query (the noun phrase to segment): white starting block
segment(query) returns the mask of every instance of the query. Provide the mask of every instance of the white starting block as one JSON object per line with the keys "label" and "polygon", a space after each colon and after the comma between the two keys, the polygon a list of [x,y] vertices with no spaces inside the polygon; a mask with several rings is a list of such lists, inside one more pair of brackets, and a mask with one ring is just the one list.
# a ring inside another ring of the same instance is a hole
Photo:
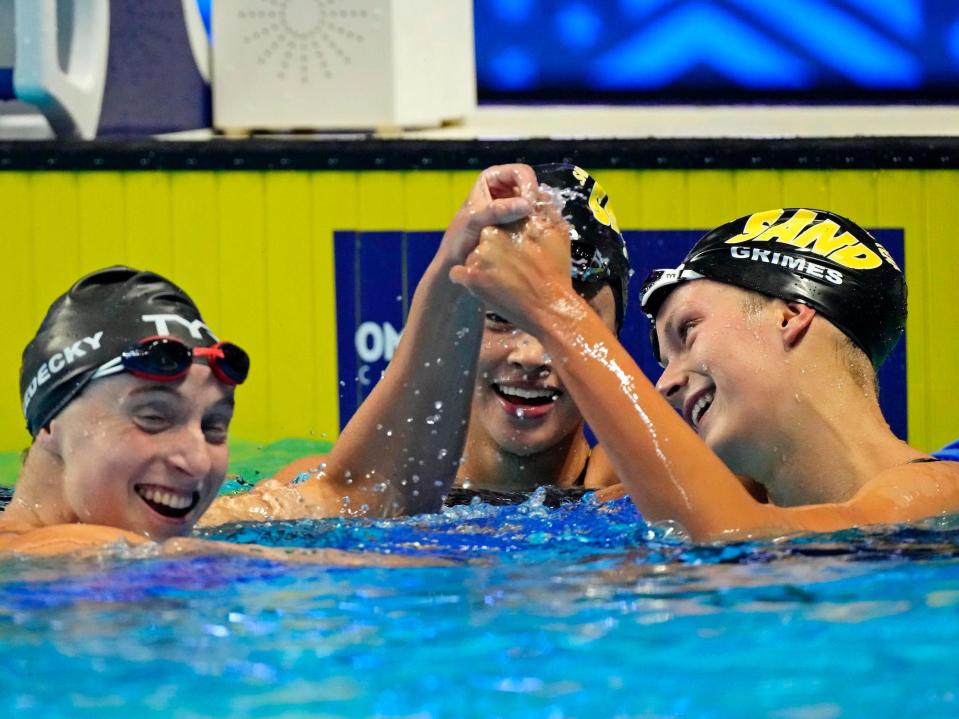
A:
{"label": "white starting block", "polygon": [[471,0],[220,0],[212,4],[212,76],[214,125],[226,131],[312,129],[316,130],[379,129],[434,126],[462,118],[477,107]]}

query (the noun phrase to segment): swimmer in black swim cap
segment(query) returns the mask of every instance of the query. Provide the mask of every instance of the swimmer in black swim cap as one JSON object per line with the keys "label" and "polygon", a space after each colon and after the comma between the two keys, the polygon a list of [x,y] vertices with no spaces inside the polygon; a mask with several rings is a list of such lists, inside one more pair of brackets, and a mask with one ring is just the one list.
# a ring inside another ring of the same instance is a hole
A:
{"label": "swimmer in black swim cap", "polygon": [[[84,277],[53,303],[38,331],[24,352],[21,381],[23,407],[33,442],[28,450],[12,501],[0,517],[0,551],[50,554],[92,549],[120,541],[131,544],[174,538],[163,546],[163,552],[248,553],[285,560],[293,557],[330,564],[406,564],[378,557],[325,550],[256,547],[184,538],[217,494],[227,470],[227,436],[234,405],[234,388],[245,381],[250,366],[246,353],[236,345],[219,341],[203,320],[195,304],[179,287],[154,273],[113,266]],[[399,462],[363,447],[354,452],[347,443],[337,456],[340,462],[351,463],[359,476],[353,483],[336,474],[329,478],[330,496],[310,506],[320,516],[337,515],[348,500],[375,502],[372,486],[383,481],[369,458]],[[439,506],[439,490],[423,487],[422,493]],[[396,495],[387,495],[392,506],[402,506]],[[245,519],[263,519],[262,511]]]}
{"label": "swimmer in black swim cap", "polygon": [[[617,481],[600,449],[591,451],[584,433],[584,419],[539,341],[497,313],[488,310],[478,361],[478,371],[463,462],[457,474],[457,484],[467,488],[520,492],[528,492],[542,485],[565,487],[587,487],[593,489],[613,484]],[[573,287],[610,330],[620,332],[624,316],[630,271],[625,242],[618,226],[613,206],[603,187],[587,171],[568,163],[532,166],[542,192],[542,202],[550,204],[567,223],[571,249],[570,273]]]}
{"label": "swimmer in black swim cap", "polygon": [[[851,221],[824,211],[794,209],[758,212],[709,232],[678,269],[653,273],[642,295],[644,309],[655,319],[655,345],[665,370],[654,388],[612,334],[562,281],[557,258],[565,242],[561,232],[542,232],[528,243],[514,243],[507,233],[489,234],[454,277],[495,311],[508,314],[540,340],[641,512],[650,521],[679,521],[696,540],[731,539],[811,530],[826,531],[862,524],[908,521],[959,509],[959,467],[938,461],[894,437],[880,412],[872,373],[897,341],[905,318],[905,284],[900,270],[882,246]],[[542,280],[535,287],[526,279],[534,274]]]}
{"label": "swimmer in black swim cap", "polygon": [[[591,451],[583,431],[583,418],[538,341],[494,312],[486,312],[484,324],[477,328],[482,338],[478,358],[464,359],[470,370],[451,362],[446,355],[476,335],[461,328],[447,337],[442,365],[434,368],[434,376],[458,380],[453,397],[469,396],[469,372],[475,370],[468,434],[455,482],[467,490],[496,490],[517,497],[543,484],[562,488],[605,487],[617,481],[600,447]],[[483,176],[495,173],[507,178],[520,177],[525,186],[511,188],[515,192],[536,190],[534,203],[565,221],[564,231],[573,251],[565,256],[566,280],[613,333],[621,329],[631,268],[612,204],[602,186],[586,171],[567,162],[535,166],[513,165],[490,169]],[[277,482],[289,481],[301,471],[321,466],[328,458],[312,456],[276,474]],[[444,422],[464,422],[445,397],[440,402],[442,412],[431,413]],[[452,232],[471,209],[468,201],[447,232]],[[421,319],[416,312],[410,312],[410,323]],[[430,475],[417,471],[416,483]],[[420,349],[420,363],[430,356]],[[511,225],[513,232],[521,232],[520,225]],[[447,449],[449,445],[437,443],[437,449]]]}
{"label": "swimmer in black swim cap", "polygon": [[12,502],[2,518],[38,526],[79,523],[117,528],[159,539],[186,534],[216,495],[225,475],[227,459],[226,437],[232,413],[234,387],[246,379],[250,363],[245,352],[234,344],[218,341],[191,300],[178,286],[155,274],[116,265],[84,276],[52,304],[35,336],[24,350],[20,381],[23,411],[33,440]]}
{"label": "swimmer in black swim cap", "polygon": [[[655,315],[668,294],[682,282],[705,278],[727,283],[768,296],[807,304],[832,322],[864,352],[876,368],[881,365],[904,331],[906,316],[906,288],[904,275],[887,250],[868,233],[850,220],[827,211],[791,208],[755,213],[722,225],[699,239],[678,268],[652,271],[641,291],[641,305],[655,326]],[[654,350],[659,355],[655,327],[651,334]]]}

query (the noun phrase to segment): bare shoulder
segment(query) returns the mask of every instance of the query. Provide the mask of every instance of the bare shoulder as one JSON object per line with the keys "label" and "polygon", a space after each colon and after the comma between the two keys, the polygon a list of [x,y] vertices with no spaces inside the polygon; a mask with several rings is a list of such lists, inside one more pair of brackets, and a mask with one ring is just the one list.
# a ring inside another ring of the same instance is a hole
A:
{"label": "bare shoulder", "polygon": [[95,549],[122,541],[131,544],[138,544],[147,540],[140,535],[117,528],[98,525],[80,524],[66,524],[41,527],[35,527],[16,522],[0,522],[0,552],[5,553],[11,552],[39,556],[49,556],[81,552]]}
{"label": "bare shoulder", "polygon": [[596,445],[591,451],[584,484],[585,488],[590,489],[601,489],[619,484],[619,480],[606,453],[605,449],[600,445]]}
{"label": "bare shoulder", "polygon": [[959,462],[940,461],[907,464],[889,469],[866,484],[849,503],[872,515],[879,514],[884,517],[876,520],[892,522],[909,521],[938,514],[959,513]]}

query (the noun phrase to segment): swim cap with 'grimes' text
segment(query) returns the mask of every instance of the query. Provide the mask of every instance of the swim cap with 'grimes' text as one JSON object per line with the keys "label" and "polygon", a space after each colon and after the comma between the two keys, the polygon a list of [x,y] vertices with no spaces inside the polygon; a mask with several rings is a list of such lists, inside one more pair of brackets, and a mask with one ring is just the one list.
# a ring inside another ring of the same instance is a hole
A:
{"label": "swim cap with 'grimes' text", "polygon": [[189,347],[205,347],[216,343],[217,339],[205,324],[195,304],[183,290],[159,275],[122,266],[115,266],[94,272],[82,278],[52,304],[35,336],[24,349],[20,377],[22,407],[30,434],[35,437],[86,385],[100,366],[127,351],[140,340],[156,336],[176,337]]}
{"label": "swim cap with 'grimes' text", "polygon": [[655,317],[665,298],[679,283],[704,278],[726,283],[788,301],[802,302],[815,309],[844,333],[864,351],[877,369],[886,358],[904,331],[906,316],[906,285],[903,273],[887,250],[867,232],[849,219],[827,211],[811,209],[789,208],[758,212],[729,222],[709,232],[697,242],[677,269],[654,270],[646,280],[641,295],[641,306],[654,325],[651,335],[655,354],[659,359],[659,349],[655,331]]}
{"label": "swim cap with 'grimes' text", "polygon": [[574,280],[586,283],[609,283],[613,290],[616,309],[616,328],[621,328],[626,306],[628,284],[631,272],[625,241],[620,231],[606,192],[596,180],[583,169],[569,163],[533,165],[539,183],[556,191],[557,204],[561,204],[561,213],[570,226],[571,252],[571,274]]}

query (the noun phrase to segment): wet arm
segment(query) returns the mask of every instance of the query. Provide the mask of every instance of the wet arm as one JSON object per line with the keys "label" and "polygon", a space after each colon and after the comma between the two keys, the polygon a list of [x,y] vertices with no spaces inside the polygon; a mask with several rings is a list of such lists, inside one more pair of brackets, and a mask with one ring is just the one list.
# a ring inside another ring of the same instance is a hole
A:
{"label": "wet arm", "polygon": [[113,527],[87,524],[54,525],[11,532],[0,531],[0,554],[12,553],[34,557],[46,557],[68,555],[80,557],[98,555],[106,551],[137,546],[149,548],[149,556],[206,556],[229,555],[251,556],[275,561],[322,564],[326,566],[387,566],[391,567],[447,565],[451,562],[431,557],[409,557],[325,549],[311,549],[240,544],[187,537],[174,538],[160,543],[155,543],[141,535]]}
{"label": "wet arm", "polygon": [[[598,437],[630,496],[648,521],[678,520],[696,541],[736,540],[778,536],[801,532],[828,532],[861,525],[908,522],[959,509],[959,465],[926,464],[895,467],[869,482],[847,502],[791,507],[781,507],[756,500],[745,486],[698,437],[659,394],[598,317],[583,302],[575,318],[569,317],[575,292],[557,305],[567,311],[549,312],[549,319],[539,321],[545,349],[560,360],[556,364],[565,384]],[[608,498],[615,498],[615,492],[607,491]]]}
{"label": "wet arm", "polygon": [[569,276],[569,244],[567,228],[550,215],[548,211],[532,216],[519,239],[497,230],[488,231],[463,266],[453,268],[451,279],[467,287],[491,309],[539,338],[556,371],[605,450],[612,468],[647,521],[677,520],[697,542],[803,531],[802,518],[756,500],[656,390],[604,322],[573,289]]}
{"label": "wet arm", "polygon": [[327,458],[322,473],[298,485],[307,503],[331,514],[367,514],[391,516],[436,510],[456,473],[463,446],[475,374],[477,352],[482,335],[482,306],[473,297],[448,281],[448,266],[435,259],[416,290],[402,338],[384,375],[346,427]]}
{"label": "wet arm", "polygon": [[535,330],[561,377],[593,431],[601,441],[610,463],[647,521],[678,520],[696,539],[713,539],[770,523],[765,506],[755,501],[727,467],[663,399],[610,330],[572,288],[554,288],[553,297],[535,310]]}
{"label": "wet arm", "polygon": [[[440,260],[434,260],[417,288],[399,345],[382,378],[354,415],[328,455],[301,459],[281,469],[274,480],[263,480],[249,492],[217,499],[200,522],[206,526],[230,521],[295,519],[312,516],[396,516],[437,510],[456,473],[465,438],[483,319],[482,305],[466,291],[448,281],[449,268]],[[305,471],[311,476],[298,484],[287,483]]]}
{"label": "wet arm", "polygon": [[465,440],[479,347],[482,337],[483,307],[469,292],[449,280],[450,269],[460,264],[475,247],[485,226],[512,223],[527,216],[533,207],[527,198],[535,186],[535,176],[528,166],[512,165],[490,168],[482,173],[445,233],[437,253],[416,290],[402,338],[386,372],[344,430],[327,459],[325,468],[317,476],[295,485],[313,514],[392,516],[437,510],[456,473]]}

